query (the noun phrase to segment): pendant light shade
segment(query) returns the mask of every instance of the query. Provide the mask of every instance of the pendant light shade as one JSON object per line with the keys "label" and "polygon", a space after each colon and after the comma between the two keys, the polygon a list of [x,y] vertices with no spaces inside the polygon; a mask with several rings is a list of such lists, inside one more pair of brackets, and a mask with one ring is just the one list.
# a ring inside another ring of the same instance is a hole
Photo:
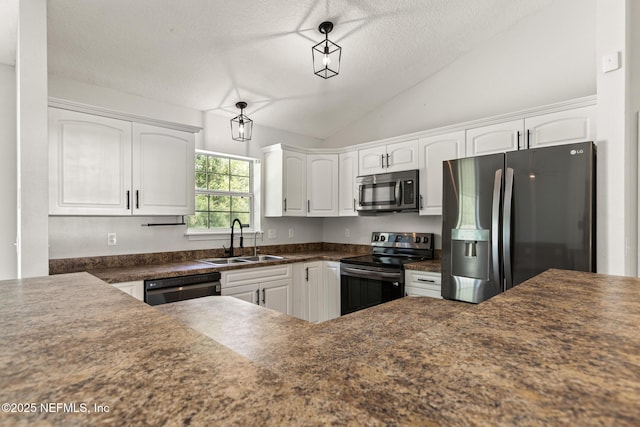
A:
{"label": "pendant light shade", "polygon": [[232,139],[238,141],[247,141],[251,140],[252,134],[252,127],[253,121],[242,112],[247,106],[247,102],[236,102],[236,107],[240,109],[240,114],[232,119],[231,120],[231,127]]}
{"label": "pendant light shade", "polygon": [[334,43],[328,39],[328,33],[332,31],[333,27],[333,22],[324,21],[318,28],[319,32],[325,35],[325,40],[313,46],[312,50],[314,73],[315,74],[325,79],[335,76],[339,74],[341,57],[341,47]]}

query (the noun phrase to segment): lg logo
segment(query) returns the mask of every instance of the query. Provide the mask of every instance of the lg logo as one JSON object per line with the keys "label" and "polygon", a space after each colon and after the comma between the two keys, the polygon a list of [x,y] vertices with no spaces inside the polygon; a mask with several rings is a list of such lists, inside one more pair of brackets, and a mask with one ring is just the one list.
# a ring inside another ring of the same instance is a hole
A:
{"label": "lg logo", "polygon": [[573,155],[580,154],[584,154],[584,150],[582,149],[576,150],[574,149],[570,151],[570,154]]}

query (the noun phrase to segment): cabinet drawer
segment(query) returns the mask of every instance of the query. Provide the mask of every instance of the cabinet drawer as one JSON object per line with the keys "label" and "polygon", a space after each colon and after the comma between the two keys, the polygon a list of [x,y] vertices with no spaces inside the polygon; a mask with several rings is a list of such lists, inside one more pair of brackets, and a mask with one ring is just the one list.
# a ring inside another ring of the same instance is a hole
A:
{"label": "cabinet drawer", "polygon": [[249,268],[233,271],[225,271],[221,273],[221,282],[222,288],[242,285],[252,283],[262,283],[268,281],[284,279],[292,277],[292,269],[291,264],[286,264],[277,266]]}
{"label": "cabinet drawer", "polygon": [[405,277],[407,285],[411,284],[412,286],[433,285],[437,285],[439,288],[441,284],[441,274],[437,273],[426,272],[411,270],[407,270],[406,273],[406,277]]}

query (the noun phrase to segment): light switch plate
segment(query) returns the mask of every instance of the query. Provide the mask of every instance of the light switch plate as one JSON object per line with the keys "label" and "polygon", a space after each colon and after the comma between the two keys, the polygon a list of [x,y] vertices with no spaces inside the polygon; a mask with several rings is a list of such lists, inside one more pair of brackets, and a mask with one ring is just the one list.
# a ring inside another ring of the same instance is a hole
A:
{"label": "light switch plate", "polygon": [[110,245],[117,245],[117,237],[116,233],[108,233],[107,236],[107,244]]}
{"label": "light switch plate", "polygon": [[620,52],[616,52],[602,56],[602,71],[605,73],[610,72],[616,70],[620,68]]}

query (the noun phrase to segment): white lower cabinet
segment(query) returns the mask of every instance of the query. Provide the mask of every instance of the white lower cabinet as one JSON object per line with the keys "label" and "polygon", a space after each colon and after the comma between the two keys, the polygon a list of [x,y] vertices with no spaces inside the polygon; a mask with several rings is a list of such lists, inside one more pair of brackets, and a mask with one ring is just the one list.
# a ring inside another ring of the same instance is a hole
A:
{"label": "white lower cabinet", "polygon": [[425,296],[435,298],[442,298],[441,293],[441,274],[439,273],[428,272],[413,270],[405,270],[405,296]]}
{"label": "white lower cabinet", "polygon": [[231,296],[268,308],[287,314],[291,314],[293,303],[292,268],[290,264],[269,267],[253,268],[231,271],[226,271],[221,273],[221,294],[224,296]]}
{"label": "white lower cabinet", "polygon": [[123,282],[111,284],[116,288],[128,294],[141,301],[145,300],[144,299],[144,281],[133,281],[129,282]]}
{"label": "white lower cabinet", "polygon": [[340,263],[331,261],[313,261],[294,265],[294,277],[296,278],[294,288],[294,301],[293,316],[312,322],[320,322],[340,317]]}

